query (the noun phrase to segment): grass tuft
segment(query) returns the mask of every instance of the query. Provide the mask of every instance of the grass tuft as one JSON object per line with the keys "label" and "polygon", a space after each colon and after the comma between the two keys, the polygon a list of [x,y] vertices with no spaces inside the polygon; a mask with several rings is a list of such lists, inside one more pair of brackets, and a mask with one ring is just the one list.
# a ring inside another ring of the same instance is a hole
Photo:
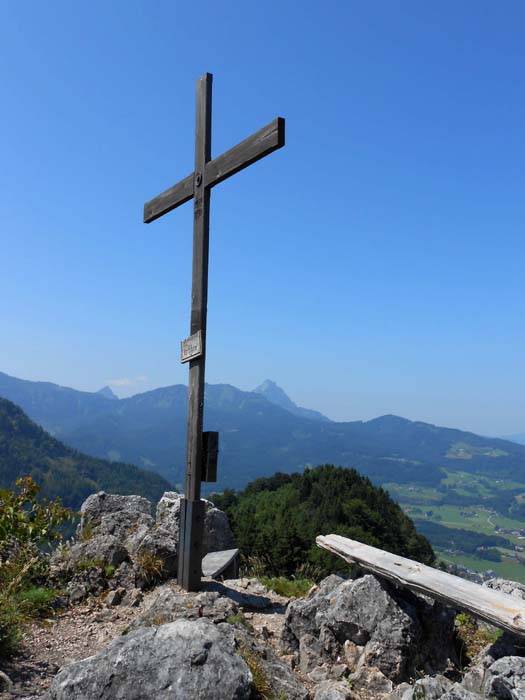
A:
{"label": "grass tuft", "polygon": [[253,681],[253,687],[252,700],[278,700],[275,695],[270,685],[267,677],[260,660],[257,655],[244,644],[241,644],[238,651],[248,666],[252,675]]}
{"label": "grass tuft", "polygon": [[136,560],[140,567],[148,585],[152,585],[162,580],[164,573],[164,563],[161,558],[146,550],[143,550],[137,555]]}
{"label": "grass tuft", "polygon": [[296,597],[294,598],[301,597],[307,594],[311,587],[315,585],[313,580],[306,578],[295,578],[289,579],[283,576],[277,577],[264,577],[261,579],[261,583],[278,594],[289,598]]}

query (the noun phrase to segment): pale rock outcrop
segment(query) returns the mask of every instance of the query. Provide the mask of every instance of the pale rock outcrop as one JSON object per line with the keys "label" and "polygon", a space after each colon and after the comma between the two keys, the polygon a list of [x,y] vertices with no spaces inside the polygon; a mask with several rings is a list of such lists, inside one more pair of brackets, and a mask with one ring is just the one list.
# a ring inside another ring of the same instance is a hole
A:
{"label": "pale rock outcrop", "polygon": [[[156,508],[156,518],[152,517],[152,504],[145,498],[135,495],[127,496],[115,495],[99,492],[88,497],[81,507],[81,520],[78,530],[78,540],[53,555],[52,562],[57,571],[69,572],[74,580],[67,586],[71,602],[78,602],[90,594],[99,594],[106,588],[142,589],[163,578],[175,578],[177,574],[181,494],[169,491],[164,494]],[[210,502],[206,500],[206,514],[203,533],[204,553],[235,548],[236,544],[226,514],[218,509]],[[236,562],[223,575],[236,574]],[[103,567],[110,567],[109,576],[104,577]],[[124,604],[129,597],[123,597]]]}
{"label": "pale rock outcrop", "polygon": [[395,684],[409,680],[423,669],[428,673],[442,672],[455,657],[454,637],[454,612],[406,591],[402,591],[370,574],[356,580],[345,580],[337,576],[330,576],[307,598],[291,602],[287,609],[282,638],[284,649],[297,652],[300,666],[311,669],[317,653],[320,665],[328,660],[333,664],[346,657],[351,674],[349,678],[355,688],[375,687],[377,693],[389,693]]}
{"label": "pale rock outcrop", "polygon": [[151,502],[142,496],[134,495],[129,496],[109,494],[102,491],[91,495],[85,500],[81,507],[80,533],[82,534],[89,530],[94,532],[97,527],[101,525],[102,517],[117,512],[123,511],[129,515],[142,514],[151,516]]}
{"label": "pale rock outcrop", "polygon": [[174,622],[156,627],[148,627],[136,630],[115,640],[101,653],[70,665],[61,670],[55,678],[46,696],[46,700],[78,700],[82,698],[97,698],[101,700],[143,700],[148,697],[157,700],[171,700],[176,697],[198,700],[249,700],[252,693],[252,675],[246,663],[237,652],[231,637],[222,633],[214,624],[206,620],[189,621],[181,619]]}
{"label": "pale rock outcrop", "polygon": [[[214,506],[213,502],[203,499],[205,503],[205,519],[203,537],[203,556],[210,552],[232,549],[236,547],[236,542],[225,513]],[[183,495],[175,492],[165,492],[156,508],[156,522],[171,532],[178,538],[180,523],[180,508]]]}
{"label": "pale rock outcrop", "polygon": [[525,657],[510,656],[504,657],[494,662],[487,671],[484,684],[484,692],[487,697],[502,700],[523,700],[525,697]]}

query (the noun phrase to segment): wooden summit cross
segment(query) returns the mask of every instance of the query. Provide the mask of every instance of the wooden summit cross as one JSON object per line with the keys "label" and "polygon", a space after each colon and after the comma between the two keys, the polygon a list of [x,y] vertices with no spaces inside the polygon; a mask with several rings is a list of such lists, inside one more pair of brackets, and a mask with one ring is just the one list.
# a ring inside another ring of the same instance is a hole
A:
{"label": "wooden summit cross", "polygon": [[203,433],[208,275],[209,227],[210,196],[212,187],[284,145],[285,137],[285,120],[278,117],[257,132],[215,159],[211,160],[211,126],[212,74],[206,73],[197,81],[196,102],[195,167],[194,172],[144,205],[144,223],[149,223],[193,198],[194,206],[192,284],[191,318],[190,337],[181,343],[181,362],[189,362],[188,428],[187,433],[185,496],[181,505],[180,531],[178,565],[178,583],[186,590],[198,590],[200,586],[204,513],[204,502],[200,499],[201,481],[215,481],[218,433]]}

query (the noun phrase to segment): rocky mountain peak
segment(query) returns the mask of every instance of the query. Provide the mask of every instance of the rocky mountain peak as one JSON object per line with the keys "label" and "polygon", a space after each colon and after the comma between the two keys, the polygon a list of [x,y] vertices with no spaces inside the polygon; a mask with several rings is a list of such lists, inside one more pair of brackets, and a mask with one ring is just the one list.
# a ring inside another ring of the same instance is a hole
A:
{"label": "rocky mountain peak", "polygon": [[270,402],[296,415],[319,421],[330,421],[327,417],[317,411],[305,408],[299,406],[287,395],[285,391],[272,380],[266,379],[264,382],[254,389],[254,392],[263,396]]}
{"label": "rocky mountain peak", "polygon": [[119,398],[112,390],[108,385],[107,385],[102,388],[96,392],[97,394],[105,397],[106,398],[113,400],[119,400]]}

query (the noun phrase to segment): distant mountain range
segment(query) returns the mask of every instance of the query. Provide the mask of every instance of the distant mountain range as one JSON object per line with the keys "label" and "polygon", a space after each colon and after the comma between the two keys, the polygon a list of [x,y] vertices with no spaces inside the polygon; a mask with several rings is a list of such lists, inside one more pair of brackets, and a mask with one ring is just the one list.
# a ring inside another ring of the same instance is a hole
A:
{"label": "distant mountain range", "polygon": [[[220,434],[219,481],[213,488],[241,488],[257,477],[300,470],[308,464],[330,463],[354,467],[378,483],[393,481],[437,484],[444,475],[442,468],[497,475],[502,478],[525,478],[525,447],[506,440],[483,437],[470,433],[388,415],[368,421],[340,422],[330,421],[320,414],[307,417],[273,382],[267,381],[254,392],[245,392],[229,385],[206,385],[205,430],[218,430]],[[31,418],[68,445],[98,457],[132,463],[156,471],[172,482],[182,483],[184,468],[187,389],[183,384],[162,388],[119,400],[106,396],[107,392],[83,392],[49,383],[22,380],[0,373],[0,395],[19,405]]]}
{"label": "distant mountain range", "polygon": [[42,489],[42,496],[52,499],[60,495],[64,504],[77,510],[85,498],[91,493],[102,490],[125,494],[139,494],[157,502],[165,490],[171,490],[170,484],[159,475],[128,464],[116,463],[86,455],[64,445],[28,418],[20,408],[8,400],[0,398],[0,488],[12,488],[19,476],[31,476]]}

